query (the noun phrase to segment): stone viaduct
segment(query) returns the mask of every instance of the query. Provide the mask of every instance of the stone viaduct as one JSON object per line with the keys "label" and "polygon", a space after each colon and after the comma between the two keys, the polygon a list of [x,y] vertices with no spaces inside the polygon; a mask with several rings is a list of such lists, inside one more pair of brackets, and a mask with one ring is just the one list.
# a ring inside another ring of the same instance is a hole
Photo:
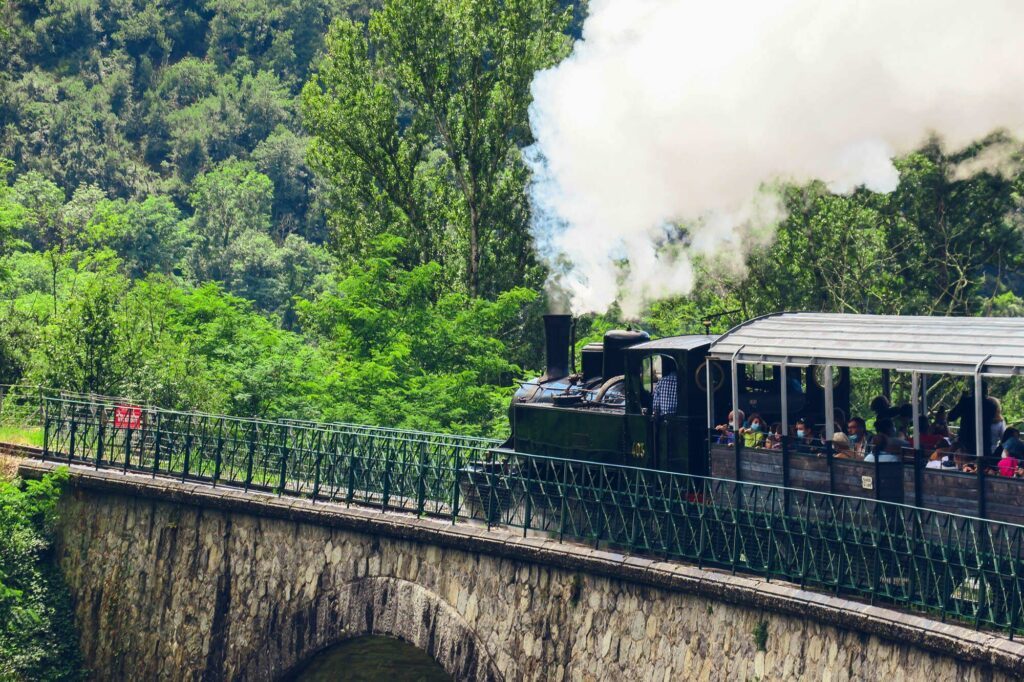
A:
{"label": "stone viaduct", "polygon": [[[421,647],[458,680],[751,680],[768,679],[1007,680],[1024,678],[1024,646],[1003,637],[802,590],[793,586],[472,526],[167,480],[74,467],[71,488],[62,503],[57,553],[74,599],[84,655],[95,679],[280,680],[317,652],[344,639],[365,634],[389,634]],[[53,465],[25,460],[22,476],[38,476]]]}

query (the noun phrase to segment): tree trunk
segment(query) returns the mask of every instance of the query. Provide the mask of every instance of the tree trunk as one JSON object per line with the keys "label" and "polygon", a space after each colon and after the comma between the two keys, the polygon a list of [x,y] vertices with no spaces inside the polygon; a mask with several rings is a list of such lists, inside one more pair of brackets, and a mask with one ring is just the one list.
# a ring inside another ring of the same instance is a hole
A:
{"label": "tree trunk", "polygon": [[479,214],[476,206],[470,204],[470,211],[469,238],[469,255],[467,272],[468,280],[468,289],[471,297],[475,297],[478,295],[479,283],[479,264],[480,260],[479,247]]}

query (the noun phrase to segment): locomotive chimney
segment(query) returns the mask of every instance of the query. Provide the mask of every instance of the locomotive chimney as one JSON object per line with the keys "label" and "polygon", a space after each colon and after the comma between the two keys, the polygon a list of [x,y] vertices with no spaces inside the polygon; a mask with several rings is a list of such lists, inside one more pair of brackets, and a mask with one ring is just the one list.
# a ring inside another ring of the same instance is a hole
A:
{"label": "locomotive chimney", "polygon": [[546,369],[544,379],[549,380],[568,376],[569,370],[570,337],[572,325],[572,316],[567,314],[549,314],[544,316],[544,320],[546,347]]}

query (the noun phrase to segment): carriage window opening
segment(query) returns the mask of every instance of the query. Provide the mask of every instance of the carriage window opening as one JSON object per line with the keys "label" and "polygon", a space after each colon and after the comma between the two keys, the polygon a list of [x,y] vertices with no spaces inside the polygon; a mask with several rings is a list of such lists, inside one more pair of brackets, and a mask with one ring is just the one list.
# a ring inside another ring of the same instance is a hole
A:
{"label": "carriage window opening", "polygon": [[748,392],[765,392],[774,391],[775,381],[774,366],[765,364],[749,364],[744,366],[745,368],[746,388]]}
{"label": "carriage window opening", "polygon": [[774,377],[773,372],[773,366],[764,364],[745,364],[746,372],[746,376],[748,380],[757,382],[768,381],[772,381]]}
{"label": "carriage window opening", "polygon": [[[808,368],[808,370],[813,372],[813,380],[818,387],[824,388],[825,382],[825,366],[816,366],[812,368],[814,369]],[[842,374],[838,366],[830,366],[833,384],[833,388],[837,387],[842,381]]]}

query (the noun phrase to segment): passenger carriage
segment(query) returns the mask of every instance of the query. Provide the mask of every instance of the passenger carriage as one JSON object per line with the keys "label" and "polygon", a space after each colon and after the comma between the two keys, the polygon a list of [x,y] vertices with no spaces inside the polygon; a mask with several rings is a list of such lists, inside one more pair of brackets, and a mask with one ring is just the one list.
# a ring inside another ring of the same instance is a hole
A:
{"label": "passenger carriage", "polygon": [[822,390],[824,420],[820,427],[826,435],[842,429],[849,415],[850,368],[865,368],[910,374],[911,424],[917,425],[921,414],[927,414],[928,383],[941,376],[968,377],[974,395],[974,423],[983,424],[984,379],[994,377],[1012,377],[1024,374],[1024,318],[918,317],[805,313],[784,313],[759,318],[738,326],[712,343],[708,354],[712,361],[721,363],[733,382],[727,402],[709,401],[709,434],[734,403],[749,409],[756,407],[742,389],[742,377],[753,368],[762,373],[769,367],[773,379],[765,383],[765,390],[777,392],[779,411],[769,411],[767,419],[779,421],[785,431],[781,449],[747,448],[739,438],[733,446],[717,443],[713,435],[709,439],[711,476],[857,496],[1024,525],[1024,480],[987,475],[989,462],[984,428],[975,429],[975,442],[963,444],[979,464],[975,473],[925,467],[928,454],[921,449],[921,434],[914,428],[912,447],[900,450],[900,462],[867,462],[836,459],[828,444],[810,451],[797,449],[787,427],[800,412],[790,408],[784,379],[794,373],[809,376]]}

